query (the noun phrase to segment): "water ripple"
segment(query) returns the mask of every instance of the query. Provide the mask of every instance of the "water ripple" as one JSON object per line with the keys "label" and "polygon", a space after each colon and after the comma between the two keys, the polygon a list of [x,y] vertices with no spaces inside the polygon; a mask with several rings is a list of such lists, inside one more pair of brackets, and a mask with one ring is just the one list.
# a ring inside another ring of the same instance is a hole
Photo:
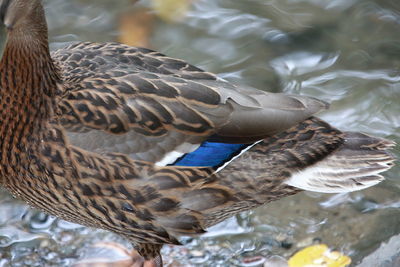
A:
{"label": "water ripple", "polygon": [[282,57],[271,60],[271,65],[277,73],[281,76],[294,76],[301,75],[312,72],[323,70],[328,68],[335,64],[335,63],[339,57],[339,53],[322,53],[298,52],[288,54]]}

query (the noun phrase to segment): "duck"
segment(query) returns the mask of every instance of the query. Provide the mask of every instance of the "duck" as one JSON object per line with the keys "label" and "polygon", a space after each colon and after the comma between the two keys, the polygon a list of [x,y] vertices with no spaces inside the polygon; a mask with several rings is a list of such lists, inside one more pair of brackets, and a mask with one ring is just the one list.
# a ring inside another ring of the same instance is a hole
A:
{"label": "duck", "polygon": [[64,220],[90,227],[105,229],[126,238],[143,259],[143,266],[162,266],[161,248],[166,244],[180,245],[180,236],[196,236],[206,232],[207,228],[238,213],[305,190],[326,193],[349,192],[364,189],[377,184],[384,179],[381,173],[393,166],[394,159],[389,150],[396,144],[392,141],[362,133],[340,131],[314,115],[330,106],[325,102],[311,97],[268,92],[242,85],[235,85],[182,60],[169,57],[156,51],[114,43],[77,42],[55,51],[50,51],[45,13],[40,0],[0,0],[0,19],[6,30],[7,38],[0,64],[0,184],[15,196],[35,208]]}

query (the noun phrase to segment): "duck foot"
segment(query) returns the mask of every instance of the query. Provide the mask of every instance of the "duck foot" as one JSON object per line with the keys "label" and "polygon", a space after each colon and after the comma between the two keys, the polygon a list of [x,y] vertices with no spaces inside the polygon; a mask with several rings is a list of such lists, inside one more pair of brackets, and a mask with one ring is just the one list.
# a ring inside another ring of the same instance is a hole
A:
{"label": "duck foot", "polygon": [[[146,260],[135,250],[134,249],[131,253],[131,256],[135,263],[139,265],[132,265],[132,267],[162,267],[163,265],[162,258],[159,254],[156,258],[150,260]],[[141,264],[143,265],[140,265]]]}
{"label": "duck foot", "polygon": [[163,267],[161,256],[159,256],[151,260],[146,260],[135,250],[130,251],[126,248],[118,243],[108,242],[102,242],[94,244],[89,250],[84,258],[73,265],[73,267]]}

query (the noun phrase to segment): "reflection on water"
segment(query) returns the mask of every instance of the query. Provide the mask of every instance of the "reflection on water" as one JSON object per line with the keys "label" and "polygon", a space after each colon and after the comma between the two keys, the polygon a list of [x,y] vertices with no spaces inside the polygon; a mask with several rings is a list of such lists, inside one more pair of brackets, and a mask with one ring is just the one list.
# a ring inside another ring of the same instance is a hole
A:
{"label": "reflection on water", "polygon": [[[400,3],[396,0],[323,0],[250,0],[246,1],[224,0],[193,0],[193,5],[183,20],[175,23],[166,23],[155,16],[148,1],[140,1],[134,6],[132,1],[51,0],[46,2],[52,47],[59,47],[68,42],[79,40],[102,41],[118,40],[122,21],[120,17],[149,10],[147,23],[134,26],[140,28],[148,27],[141,38],[154,49],[188,61],[236,83],[249,85],[264,90],[309,95],[331,102],[331,109],[320,116],[336,126],[349,130],[358,130],[400,141]],[[400,233],[399,217],[400,167],[395,167],[386,175],[387,180],[381,184],[365,191],[349,194],[329,195],[304,193],[270,204],[255,211],[244,213],[213,229],[203,237],[182,239],[186,247],[165,247],[164,252],[171,266],[187,265],[224,266],[228,264],[247,267],[249,257],[278,255],[287,258],[300,248],[315,242],[320,241],[351,256],[354,262],[358,262],[390,237]],[[28,209],[1,190],[0,197],[0,266],[69,266],[88,251],[90,244],[102,241],[114,241],[127,245],[126,241],[112,234],[60,221]],[[393,152],[400,156],[400,151],[397,147]]]}

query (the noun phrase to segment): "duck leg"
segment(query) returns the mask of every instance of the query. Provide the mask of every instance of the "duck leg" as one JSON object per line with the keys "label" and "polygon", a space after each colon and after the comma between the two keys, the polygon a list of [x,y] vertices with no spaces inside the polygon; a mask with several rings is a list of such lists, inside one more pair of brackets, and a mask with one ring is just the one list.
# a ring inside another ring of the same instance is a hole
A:
{"label": "duck leg", "polygon": [[138,243],[140,244],[135,244],[134,247],[135,249],[142,258],[143,260],[142,266],[145,267],[162,267],[163,265],[162,257],[161,256],[160,251],[162,247],[162,244],[154,244]]}

